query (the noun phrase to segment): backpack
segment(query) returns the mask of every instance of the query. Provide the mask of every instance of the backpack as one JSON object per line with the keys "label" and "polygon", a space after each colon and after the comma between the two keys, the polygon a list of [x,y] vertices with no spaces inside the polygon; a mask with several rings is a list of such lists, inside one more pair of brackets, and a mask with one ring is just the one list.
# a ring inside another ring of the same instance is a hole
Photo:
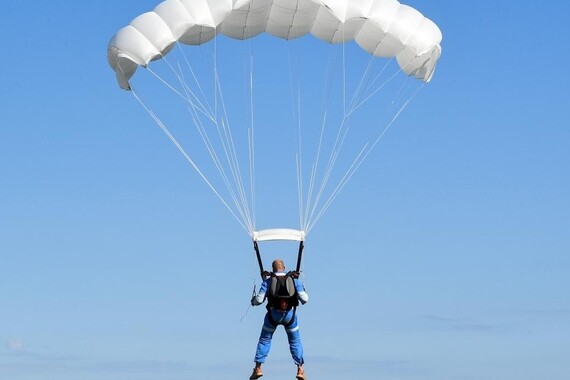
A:
{"label": "backpack", "polygon": [[298,306],[297,292],[294,281],[294,272],[290,272],[285,275],[278,276],[271,272],[271,277],[268,289],[268,305],[275,309],[285,311],[297,306]]}

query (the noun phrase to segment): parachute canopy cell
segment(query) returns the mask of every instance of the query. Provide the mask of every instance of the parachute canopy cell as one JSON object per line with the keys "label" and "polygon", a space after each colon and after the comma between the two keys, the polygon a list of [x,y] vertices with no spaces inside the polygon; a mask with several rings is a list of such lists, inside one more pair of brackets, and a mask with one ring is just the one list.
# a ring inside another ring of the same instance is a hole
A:
{"label": "parachute canopy cell", "polygon": [[248,39],[265,32],[282,39],[295,39],[310,33],[316,37],[330,43],[341,43],[353,40],[367,52],[379,57],[395,57],[403,72],[425,82],[430,82],[441,53],[441,32],[437,25],[413,8],[393,0],[172,0],[165,0],[152,11],[138,16],[127,26],[118,31],[108,45],[108,61],[116,73],[120,88],[130,90],[129,80],[140,66],[146,67],[151,61],[162,58],[177,44],[198,45],[208,42],[219,33],[235,39]]}

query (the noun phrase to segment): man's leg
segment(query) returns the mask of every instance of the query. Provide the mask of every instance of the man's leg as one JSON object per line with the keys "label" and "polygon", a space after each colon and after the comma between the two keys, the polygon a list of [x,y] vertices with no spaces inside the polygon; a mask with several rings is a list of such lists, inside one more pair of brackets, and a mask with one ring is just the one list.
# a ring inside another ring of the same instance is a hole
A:
{"label": "man's leg", "polygon": [[296,313],[293,317],[293,323],[286,327],[286,331],[288,339],[291,354],[294,361],[299,367],[304,363],[303,354],[303,348],[300,336],[297,317]]}
{"label": "man's leg", "polygon": [[255,358],[255,363],[264,363],[267,356],[268,356],[271,346],[271,342],[273,334],[277,328],[269,320],[268,314],[266,314],[263,325],[260,335],[257,347]]}

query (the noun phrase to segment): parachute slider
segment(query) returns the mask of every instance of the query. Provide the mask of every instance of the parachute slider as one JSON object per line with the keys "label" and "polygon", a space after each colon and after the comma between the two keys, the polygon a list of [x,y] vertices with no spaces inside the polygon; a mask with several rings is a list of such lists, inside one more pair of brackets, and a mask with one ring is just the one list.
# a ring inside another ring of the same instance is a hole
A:
{"label": "parachute slider", "polygon": [[265,230],[255,231],[251,234],[254,242],[273,241],[281,240],[288,241],[296,241],[301,242],[305,240],[305,231],[296,230],[290,229],[267,229]]}

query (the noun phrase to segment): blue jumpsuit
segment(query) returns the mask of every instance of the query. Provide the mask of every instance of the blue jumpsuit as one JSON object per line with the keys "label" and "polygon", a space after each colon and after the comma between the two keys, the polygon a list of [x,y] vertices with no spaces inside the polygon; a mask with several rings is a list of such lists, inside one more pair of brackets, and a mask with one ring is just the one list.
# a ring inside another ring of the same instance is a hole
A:
{"label": "blue jumpsuit", "polygon": [[[276,310],[272,308],[265,316],[263,325],[257,347],[255,358],[255,363],[264,363],[270,351],[272,338],[277,326],[272,323],[269,317],[270,312],[273,320],[278,324],[284,325],[287,335],[291,354],[295,364],[300,365],[304,364],[303,353],[303,348],[300,337],[297,315],[293,311],[293,309],[286,311]],[[259,292],[255,299],[254,304],[258,305],[262,303],[265,297],[271,279],[267,278],[262,284]],[[295,286],[300,300],[303,304],[307,302],[308,297],[301,282],[297,279],[294,279]],[[276,275],[285,275],[285,273],[276,273]]]}

